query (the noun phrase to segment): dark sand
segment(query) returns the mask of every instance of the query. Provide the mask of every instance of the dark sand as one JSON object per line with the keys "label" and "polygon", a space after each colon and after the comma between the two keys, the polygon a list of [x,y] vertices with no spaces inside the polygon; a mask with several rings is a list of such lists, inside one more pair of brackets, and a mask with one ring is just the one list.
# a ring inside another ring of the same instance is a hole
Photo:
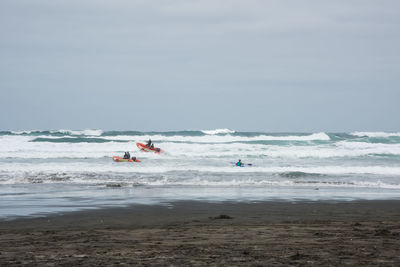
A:
{"label": "dark sand", "polygon": [[138,205],[125,208],[116,208],[69,213],[40,218],[20,219],[9,221],[0,221],[0,265],[74,266],[81,265],[97,266],[112,265],[164,265],[185,266],[190,265],[213,266],[279,266],[296,265],[337,266],[400,266],[400,201],[307,202],[303,202],[218,203],[194,202],[173,202],[168,206],[148,206]]}

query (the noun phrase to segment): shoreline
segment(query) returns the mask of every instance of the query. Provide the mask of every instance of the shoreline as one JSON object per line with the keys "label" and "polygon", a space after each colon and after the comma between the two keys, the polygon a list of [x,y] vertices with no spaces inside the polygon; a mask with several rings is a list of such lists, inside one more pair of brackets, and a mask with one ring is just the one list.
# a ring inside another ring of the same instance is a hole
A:
{"label": "shoreline", "polygon": [[[353,220],[368,220],[381,219],[389,216],[400,220],[400,200],[396,199],[380,200],[307,200],[274,200],[252,201],[219,201],[197,200],[186,200],[168,201],[150,204],[130,204],[123,206],[91,208],[88,209],[38,214],[27,216],[0,219],[0,230],[4,227],[15,227],[19,226],[23,228],[29,225],[36,227],[65,227],[65,221],[74,222],[78,219],[85,224],[98,219],[103,221],[99,227],[109,224],[111,226],[118,221],[132,227],[153,226],[162,225],[162,222],[173,220],[180,222],[184,221],[188,218],[204,219],[204,215],[209,214],[224,213],[236,216],[236,220],[240,221],[258,218],[263,222],[272,223],[287,221],[288,218],[305,221],[314,220],[346,221]],[[160,224],[154,224],[149,218],[159,218]],[[94,223],[90,225],[98,225]]]}
{"label": "shoreline", "polygon": [[205,265],[285,265],[290,264],[301,265],[400,265],[400,200],[363,200],[361,201],[298,201],[294,202],[268,201],[251,203],[237,202],[220,202],[182,201],[167,203],[163,205],[132,205],[128,207],[78,211],[37,218],[22,218],[10,221],[0,221],[0,265],[19,265],[67,264],[80,265]]}
{"label": "shoreline", "polygon": [[[278,202],[344,202],[400,200],[399,190],[385,189],[376,189],[324,187],[316,188],[312,186],[303,187],[287,186],[273,186],[269,187],[263,186],[236,186],[230,187],[218,186],[124,186],[117,182],[102,186],[88,185],[84,187],[78,184],[59,183],[49,184],[35,183],[31,184],[5,185],[1,194],[5,198],[0,201],[0,221],[49,216],[53,214],[63,214],[74,212],[123,207],[139,205],[161,205],[165,203],[192,202],[215,202],[224,203],[233,202],[244,203],[267,202],[271,203]],[[47,194],[42,195],[43,190]]]}

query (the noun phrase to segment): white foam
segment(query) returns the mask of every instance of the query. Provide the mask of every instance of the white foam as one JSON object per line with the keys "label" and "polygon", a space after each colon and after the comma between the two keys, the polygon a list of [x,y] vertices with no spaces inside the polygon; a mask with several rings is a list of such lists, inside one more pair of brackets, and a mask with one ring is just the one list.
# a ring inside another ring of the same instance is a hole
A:
{"label": "white foam", "polygon": [[95,129],[77,130],[67,130],[62,129],[58,130],[50,131],[52,133],[61,133],[69,135],[77,135],[94,136],[99,136],[104,132],[101,130]]}
{"label": "white foam", "polygon": [[[336,187],[358,187],[400,189],[399,181],[389,177],[376,179],[372,178],[360,179],[356,177],[350,178],[342,178],[342,174],[380,174],[398,174],[400,170],[398,167],[387,168],[358,166],[354,167],[326,166],[318,167],[275,167],[255,168],[254,175],[245,168],[225,167],[221,168],[199,167],[188,170],[186,168],[166,166],[154,168],[142,167],[138,165],[121,165],[115,164],[99,166],[74,164],[64,164],[55,171],[53,164],[47,165],[41,164],[22,169],[23,165],[18,164],[0,172],[0,184],[22,184],[39,182],[44,183],[94,184],[110,183],[137,184],[159,186],[187,185],[198,186],[290,186],[297,187],[301,186]],[[318,177],[300,177],[289,179],[285,176],[275,175],[289,172],[297,172],[331,174],[337,175],[329,177],[322,176]],[[219,175],[222,171],[226,175]]]}
{"label": "white foam", "polygon": [[129,163],[114,163],[111,159],[106,163],[103,161],[98,163],[92,162],[64,162],[62,165],[57,162],[35,163],[36,164],[24,163],[13,163],[5,165],[3,164],[0,165],[0,172],[12,173],[25,172],[41,173],[62,172],[68,173],[83,172],[91,172],[95,174],[108,173],[131,173],[155,174],[177,172],[188,173],[188,177],[192,176],[196,176],[196,172],[209,173],[228,173],[257,174],[264,173],[270,175],[284,173],[297,173],[329,175],[350,175],[355,174],[360,175],[379,175],[398,176],[400,173],[400,167],[376,166],[341,166],[337,165],[317,166],[273,166],[261,165],[243,168],[238,168],[225,163],[223,166],[210,166],[183,164],[179,164],[173,165],[169,163],[147,164],[143,162],[139,164]]}
{"label": "white foam", "polygon": [[285,136],[265,135],[263,134],[256,136],[249,137],[245,136],[234,136],[229,134],[225,135],[217,135],[195,136],[166,136],[158,134],[154,135],[150,135],[145,137],[141,136],[107,136],[101,137],[107,140],[120,140],[131,141],[146,142],[149,137],[155,142],[182,142],[205,143],[220,143],[243,142],[272,141],[329,141],[330,137],[325,133],[321,132],[308,135],[297,135]]}
{"label": "white foam", "polygon": [[11,131],[12,134],[20,135],[21,134],[31,134],[33,132],[40,131],[38,130],[22,130],[20,131]]}
{"label": "white foam", "polygon": [[386,138],[391,137],[400,136],[400,133],[396,133],[380,132],[352,132],[351,135],[361,137],[365,137],[382,138]]}
{"label": "white foam", "polygon": [[163,143],[162,145],[164,150],[167,151],[169,156],[180,157],[218,157],[235,158],[239,156],[243,157],[247,156],[251,157],[284,158],[288,159],[309,158],[327,158],[354,157],[383,154],[392,155],[400,155],[400,144],[372,144],[353,142],[339,142],[335,144],[328,144],[308,146],[294,145],[288,146],[254,144],[238,143],[222,144],[218,143],[212,144],[197,144],[175,143]]}
{"label": "white foam", "polygon": [[[160,155],[149,153],[140,152],[136,146],[136,141],[142,141],[142,135],[139,140],[130,140],[126,142],[86,143],[64,143],[42,142],[29,142],[36,138],[32,136],[0,136],[0,158],[94,158],[110,157],[124,151],[129,151],[133,154],[139,157],[161,157],[175,159],[177,163],[183,161],[189,158],[225,158],[228,160],[243,157],[282,158],[289,160],[304,158],[314,158],[355,157],[384,154],[387,155],[400,155],[400,144],[388,144],[342,141],[328,144],[310,145],[267,145],[263,144],[234,142],[230,143],[224,142],[204,142],[211,140],[216,141],[220,138],[231,140],[231,136],[210,136],[200,137],[205,139],[190,139],[203,142],[192,143],[190,142],[164,142],[157,144],[157,137],[151,139],[166,152]],[[166,137],[171,140],[179,139],[179,137],[170,138]],[[126,137],[119,137],[123,139]]]}
{"label": "white foam", "polygon": [[236,132],[234,130],[226,129],[216,129],[214,130],[202,130],[200,131],[204,133],[205,134],[211,135],[222,134],[231,134]]}
{"label": "white foam", "polygon": [[[134,143],[121,143],[117,142],[101,143],[64,143],[42,142],[29,142],[37,138],[36,136],[0,136],[0,158],[20,158],[24,159],[37,158],[101,158],[101,157],[117,155],[121,152],[129,150],[132,151],[139,151]],[[42,137],[56,139],[60,137],[38,136],[40,138]]]}

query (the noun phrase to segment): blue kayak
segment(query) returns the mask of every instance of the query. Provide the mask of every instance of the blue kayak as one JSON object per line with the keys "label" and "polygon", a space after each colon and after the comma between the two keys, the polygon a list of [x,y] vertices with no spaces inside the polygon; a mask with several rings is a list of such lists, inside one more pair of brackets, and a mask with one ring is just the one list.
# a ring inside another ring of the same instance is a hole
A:
{"label": "blue kayak", "polygon": [[238,163],[232,162],[231,163],[235,165],[233,166],[241,167],[250,166],[254,165],[250,163],[249,164],[243,163],[239,166],[239,165],[236,164]]}

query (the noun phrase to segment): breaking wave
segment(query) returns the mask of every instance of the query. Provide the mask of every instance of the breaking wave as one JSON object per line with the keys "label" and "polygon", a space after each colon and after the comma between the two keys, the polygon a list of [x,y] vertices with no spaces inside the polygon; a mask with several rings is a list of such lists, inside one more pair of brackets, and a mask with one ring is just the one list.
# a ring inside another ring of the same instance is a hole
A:
{"label": "breaking wave", "polygon": [[396,133],[380,132],[352,132],[351,135],[359,137],[366,137],[381,138],[396,137],[400,137],[400,133]]}
{"label": "breaking wave", "polygon": [[234,130],[226,129],[216,129],[214,130],[203,130],[200,132],[204,132],[202,133],[210,135],[223,134],[231,134],[236,132]]}

